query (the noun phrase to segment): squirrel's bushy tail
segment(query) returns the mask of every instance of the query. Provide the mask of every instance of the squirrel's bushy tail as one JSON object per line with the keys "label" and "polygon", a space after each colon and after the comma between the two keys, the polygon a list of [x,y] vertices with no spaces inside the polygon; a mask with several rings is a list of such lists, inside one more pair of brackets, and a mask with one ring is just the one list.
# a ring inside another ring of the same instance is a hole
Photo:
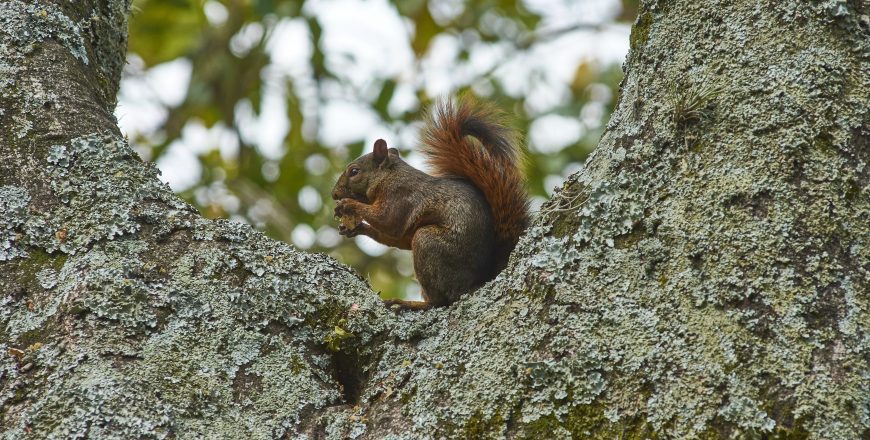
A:
{"label": "squirrel's bushy tail", "polygon": [[509,255],[529,222],[529,203],[524,187],[524,180],[521,168],[524,157],[519,146],[521,136],[507,125],[505,114],[495,107],[465,96],[457,99],[445,99],[432,107],[429,121],[422,133],[422,150],[435,176],[453,176],[467,179],[483,192],[492,212],[497,243],[494,252],[494,274],[506,266]]}

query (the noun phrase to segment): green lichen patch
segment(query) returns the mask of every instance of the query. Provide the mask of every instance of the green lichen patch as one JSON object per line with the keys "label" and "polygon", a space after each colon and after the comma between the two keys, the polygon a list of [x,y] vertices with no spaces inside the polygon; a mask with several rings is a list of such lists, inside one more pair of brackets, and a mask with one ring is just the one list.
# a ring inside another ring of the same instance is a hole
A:
{"label": "green lichen patch", "polygon": [[650,12],[640,13],[631,31],[630,40],[630,45],[633,50],[640,51],[649,39],[649,33],[653,18]]}
{"label": "green lichen patch", "polygon": [[29,51],[34,50],[41,41],[48,39],[53,39],[68,49],[73,56],[85,64],[89,63],[86,46],[79,25],[70,19],[52,3],[29,4],[18,0],[11,0],[0,4],[0,30],[5,36],[5,41],[25,48]]}
{"label": "green lichen patch", "polygon": [[619,417],[617,413],[595,405],[580,405],[571,408],[564,417],[550,416],[544,417],[533,422],[524,427],[518,437],[525,439],[556,438],[573,439],[579,438],[598,439],[608,439],[643,440],[656,438],[655,432],[649,424],[641,417]]}
{"label": "green lichen patch", "polygon": [[451,438],[472,440],[473,439],[484,439],[503,438],[505,429],[505,419],[498,413],[490,417],[485,417],[479,412],[474,414],[460,427],[448,427],[446,431]]}
{"label": "green lichen patch", "polygon": [[43,215],[30,215],[24,229],[25,236],[29,238],[29,244],[44,248],[51,252],[58,250],[72,254],[79,252],[94,242],[136,232],[142,227],[138,218],[147,217],[155,202],[165,204],[181,212],[190,212],[191,208],[166,192],[166,186],[156,179],[156,170],[151,166],[143,166],[125,141],[109,136],[92,135],[75,139],[68,145],[56,145],[51,147],[47,159],[47,167],[51,177],[50,185],[53,195],[63,203],[51,212]]}
{"label": "green lichen patch", "polygon": [[19,244],[23,239],[23,227],[27,220],[27,212],[26,208],[30,200],[30,197],[26,189],[13,186],[2,186],[0,189],[0,215],[2,215],[2,222],[0,222],[0,261],[6,261],[21,257],[26,257],[26,253]]}

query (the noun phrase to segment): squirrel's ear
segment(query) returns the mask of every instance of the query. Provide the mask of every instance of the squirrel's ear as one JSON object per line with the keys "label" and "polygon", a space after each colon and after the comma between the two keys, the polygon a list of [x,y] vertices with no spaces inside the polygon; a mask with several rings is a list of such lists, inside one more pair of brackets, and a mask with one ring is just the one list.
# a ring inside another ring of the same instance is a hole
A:
{"label": "squirrel's ear", "polygon": [[388,151],[390,157],[399,157],[399,150],[395,148],[389,148]]}
{"label": "squirrel's ear", "polygon": [[380,163],[386,158],[388,154],[388,150],[386,142],[382,139],[378,139],[374,144],[373,152],[373,156],[376,163]]}

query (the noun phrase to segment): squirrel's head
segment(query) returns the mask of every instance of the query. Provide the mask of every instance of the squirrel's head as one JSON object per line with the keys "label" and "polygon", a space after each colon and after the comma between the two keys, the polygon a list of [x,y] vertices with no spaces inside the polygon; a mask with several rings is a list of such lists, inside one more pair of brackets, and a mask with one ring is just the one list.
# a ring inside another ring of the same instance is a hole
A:
{"label": "squirrel's head", "polygon": [[352,198],[368,203],[370,192],[383,179],[387,176],[396,163],[400,161],[398,150],[394,148],[388,148],[386,142],[382,139],[378,139],[374,144],[373,151],[358,158],[349,164],[339,178],[332,191],[332,199],[337,200],[344,198]]}

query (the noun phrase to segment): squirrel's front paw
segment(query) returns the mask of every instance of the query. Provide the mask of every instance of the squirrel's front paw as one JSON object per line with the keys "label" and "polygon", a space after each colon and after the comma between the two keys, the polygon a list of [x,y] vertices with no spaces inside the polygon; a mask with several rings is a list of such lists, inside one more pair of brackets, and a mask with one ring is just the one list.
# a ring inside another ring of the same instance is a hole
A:
{"label": "squirrel's front paw", "polygon": [[365,228],[365,224],[361,222],[354,224],[351,222],[345,222],[343,218],[342,222],[339,226],[339,231],[340,235],[350,238],[354,237],[363,233]]}
{"label": "squirrel's front paw", "polygon": [[336,210],[339,222],[339,234],[348,237],[353,237],[360,234],[363,228],[364,224],[363,220],[359,216],[350,214],[344,209],[344,205],[340,205]]}
{"label": "squirrel's front paw", "polygon": [[334,209],[334,216],[339,217],[352,216],[356,214],[356,204],[360,203],[355,200],[350,198],[343,198],[336,202],[336,206]]}

